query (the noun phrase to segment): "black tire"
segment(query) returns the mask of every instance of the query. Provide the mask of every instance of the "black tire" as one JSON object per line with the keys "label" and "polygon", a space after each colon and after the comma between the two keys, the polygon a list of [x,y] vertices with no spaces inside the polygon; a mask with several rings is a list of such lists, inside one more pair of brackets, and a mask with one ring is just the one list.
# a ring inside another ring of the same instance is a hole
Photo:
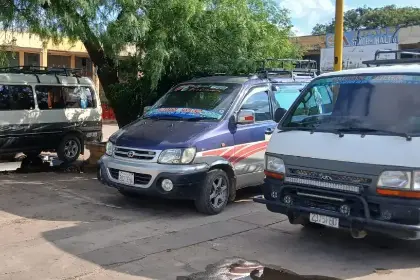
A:
{"label": "black tire", "polygon": [[57,152],[58,158],[62,161],[66,163],[70,163],[76,161],[78,158],[81,152],[82,146],[81,147],[81,142],[78,136],[73,134],[69,134],[64,137],[61,141],[58,147]]}
{"label": "black tire", "polygon": [[[205,180],[198,197],[195,201],[195,205],[198,211],[202,213],[210,215],[214,215],[219,213],[223,211],[228,202],[229,198],[230,185],[230,181],[227,175],[223,170],[216,169],[208,172]],[[220,186],[217,188],[219,180],[221,180]],[[218,195],[212,199],[211,197],[212,195]]]}

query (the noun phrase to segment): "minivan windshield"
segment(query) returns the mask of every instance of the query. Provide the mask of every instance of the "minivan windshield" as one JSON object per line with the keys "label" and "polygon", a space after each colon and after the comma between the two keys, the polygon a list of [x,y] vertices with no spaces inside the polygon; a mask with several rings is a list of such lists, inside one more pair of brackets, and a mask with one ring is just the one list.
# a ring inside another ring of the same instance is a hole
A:
{"label": "minivan windshield", "polygon": [[320,78],[311,82],[296,104],[290,109],[279,128],[286,130],[294,129],[315,131],[359,133],[363,134],[370,133],[387,133],[391,134],[401,133],[406,135],[415,136],[420,133],[420,75],[404,74],[378,74],[376,75],[351,75]]}
{"label": "minivan windshield", "polygon": [[150,118],[182,120],[184,119],[193,120],[220,120],[228,110],[234,99],[236,94],[241,88],[240,84],[203,83],[198,84],[194,83],[189,84],[183,84],[176,87],[162,97],[144,116],[144,118]]}

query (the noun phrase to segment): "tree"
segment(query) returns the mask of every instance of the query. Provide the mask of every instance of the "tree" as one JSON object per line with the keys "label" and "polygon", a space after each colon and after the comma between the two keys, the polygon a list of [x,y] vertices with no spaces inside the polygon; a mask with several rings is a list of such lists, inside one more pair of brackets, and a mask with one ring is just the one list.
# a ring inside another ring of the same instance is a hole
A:
{"label": "tree", "polygon": [[[37,34],[46,40],[51,39],[58,41],[64,37],[82,41],[98,71],[98,76],[108,99],[113,107],[120,126],[129,122],[141,112],[142,107],[152,102],[175,83],[203,72],[209,73],[218,72],[233,73],[251,71],[256,67],[251,61],[269,56],[280,57],[299,56],[299,49],[288,41],[291,25],[286,10],[282,9],[272,0],[72,0],[1,0],[0,21],[6,30],[26,30]],[[119,57],[120,51],[128,45],[135,46],[137,51],[134,55],[121,61]],[[143,78],[137,79],[138,71],[143,72]]]}
{"label": "tree", "polygon": [[313,28],[311,33],[313,34],[311,35],[323,35],[329,33],[334,33],[334,25],[333,23],[327,24],[323,24],[317,23]]}
{"label": "tree", "polygon": [[[362,29],[371,29],[382,28],[392,26],[407,26],[420,24],[420,8],[410,7],[404,7],[400,8],[395,5],[391,5],[378,8],[374,8],[362,7],[346,11],[344,15],[344,30],[347,31]],[[320,35],[328,33],[334,33],[335,21],[333,18],[328,24],[317,24],[313,27],[312,34],[315,35]]]}

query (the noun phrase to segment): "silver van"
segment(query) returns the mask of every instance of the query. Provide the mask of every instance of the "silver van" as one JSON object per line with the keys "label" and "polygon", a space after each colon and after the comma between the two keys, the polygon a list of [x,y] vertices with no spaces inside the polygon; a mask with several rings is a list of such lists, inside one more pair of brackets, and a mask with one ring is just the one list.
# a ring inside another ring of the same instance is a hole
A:
{"label": "silver van", "polygon": [[78,76],[76,69],[32,67],[19,66],[21,67],[0,68],[0,156],[7,156],[22,152],[29,157],[36,157],[43,151],[53,151],[57,152],[59,159],[65,162],[75,161],[84,151],[84,142],[102,139],[102,111],[99,97],[95,90],[93,82],[89,78]]}

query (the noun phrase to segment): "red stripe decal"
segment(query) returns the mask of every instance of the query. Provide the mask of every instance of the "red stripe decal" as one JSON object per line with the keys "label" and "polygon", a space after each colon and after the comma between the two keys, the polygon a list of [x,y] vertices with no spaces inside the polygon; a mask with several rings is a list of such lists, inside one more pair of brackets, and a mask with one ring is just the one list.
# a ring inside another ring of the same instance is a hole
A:
{"label": "red stripe decal", "polygon": [[228,160],[232,162],[233,163],[235,163],[245,158],[245,155],[248,155],[248,153],[261,148],[265,150],[268,144],[268,141],[263,141],[265,142],[258,142],[260,143],[253,144],[238,152],[234,154],[235,155]]}
{"label": "red stripe decal", "polygon": [[264,150],[268,146],[268,141],[264,141],[260,142],[254,143],[249,143],[233,146],[222,148],[202,152],[202,156],[220,156],[224,158],[234,164],[257,152]]}
{"label": "red stripe decal", "polygon": [[256,149],[249,151],[246,153],[242,154],[239,156],[235,156],[235,158],[232,162],[232,164],[235,164],[242,160],[247,158],[252,155],[258,152],[266,150],[266,146],[262,147],[260,147]]}
{"label": "red stripe decal", "polygon": [[227,160],[229,160],[229,158],[233,156],[235,152],[235,148],[233,148],[231,149],[222,155],[223,158]]}
{"label": "red stripe decal", "polygon": [[204,151],[202,155],[205,156],[218,156],[222,154],[222,153],[227,151],[228,149],[232,149],[232,147],[226,147],[228,148],[223,148],[219,149],[211,150],[205,152]]}

